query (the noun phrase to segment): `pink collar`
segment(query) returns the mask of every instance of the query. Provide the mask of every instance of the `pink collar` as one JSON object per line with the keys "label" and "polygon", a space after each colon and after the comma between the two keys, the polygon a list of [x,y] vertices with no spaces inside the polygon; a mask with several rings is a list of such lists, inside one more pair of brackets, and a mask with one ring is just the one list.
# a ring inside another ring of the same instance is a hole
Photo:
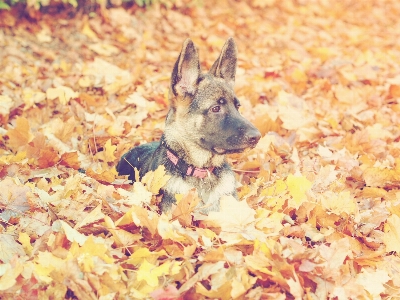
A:
{"label": "pink collar", "polygon": [[[215,167],[212,167],[204,169],[195,167],[187,164],[168,149],[167,150],[167,156],[172,163],[184,174],[188,176],[192,176],[203,179],[210,175],[213,171]],[[186,169],[186,171],[181,169]]]}

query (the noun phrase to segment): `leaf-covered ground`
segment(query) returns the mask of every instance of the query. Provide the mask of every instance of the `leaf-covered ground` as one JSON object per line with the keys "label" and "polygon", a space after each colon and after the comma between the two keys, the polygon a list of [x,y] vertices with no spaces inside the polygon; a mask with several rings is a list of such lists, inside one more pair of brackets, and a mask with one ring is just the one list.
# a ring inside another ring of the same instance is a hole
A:
{"label": "leaf-covered ground", "polygon": [[[102,16],[72,15],[67,13],[36,15],[31,19],[2,11],[0,15],[0,289],[1,299],[386,299],[400,298],[400,91],[400,1],[290,1],[254,0],[250,1],[206,1],[202,4],[178,2],[173,10],[156,4],[146,9],[110,9]],[[122,154],[135,145],[158,139],[162,133],[168,105],[167,96],[170,72],[185,38],[190,36],[198,47],[203,69],[208,70],[228,36],[234,36],[239,48],[239,64],[235,90],[242,103],[241,112],[259,128],[263,135],[256,149],[229,157],[238,178],[240,202],[227,198],[221,199],[221,211],[203,217],[193,210],[196,195],[178,195],[179,205],[169,214],[159,214],[156,194],[166,178],[161,169],[132,186],[124,178],[116,176],[115,166]]]}

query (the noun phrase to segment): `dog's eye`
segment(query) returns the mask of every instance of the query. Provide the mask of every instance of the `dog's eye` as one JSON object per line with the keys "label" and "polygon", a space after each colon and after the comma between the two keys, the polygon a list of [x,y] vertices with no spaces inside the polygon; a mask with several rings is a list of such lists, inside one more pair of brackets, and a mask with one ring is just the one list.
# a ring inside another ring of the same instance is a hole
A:
{"label": "dog's eye", "polygon": [[235,105],[236,109],[240,109],[238,108],[242,105],[240,103],[236,103]]}
{"label": "dog's eye", "polygon": [[212,112],[217,113],[220,111],[221,107],[217,105],[218,106],[213,106],[211,109]]}

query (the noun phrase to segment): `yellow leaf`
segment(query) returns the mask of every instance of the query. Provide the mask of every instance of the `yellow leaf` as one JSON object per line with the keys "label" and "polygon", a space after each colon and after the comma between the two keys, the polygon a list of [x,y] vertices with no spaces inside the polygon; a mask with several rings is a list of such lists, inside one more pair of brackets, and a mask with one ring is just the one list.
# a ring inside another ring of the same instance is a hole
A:
{"label": "yellow leaf", "polygon": [[150,264],[145,258],[143,262],[140,266],[137,272],[137,279],[138,281],[142,280],[146,281],[147,284],[153,287],[159,286],[158,285],[158,277],[157,272],[153,272],[156,268],[155,264]]}
{"label": "yellow leaf", "polygon": [[36,258],[35,256],[34,272],[37,277],[42,281],[46,283],[49,283],[53,281],[52,276],[51,278],[50,273],[54,270],[62,270],[66,265],[66,261],[60,258],[55,256],[51,253],[47,251],[43,252],[39,252],[37,256]]}
{"label": "yellow leaf", "polygon": [[90,49],[100,55],[106,56],[110,56],[118,54],[120,51],[119,49],[114,46],[110,44],[104,43],[97,43],[95,44],[89,45],[89,49]]}
{"label": "yellow leaf", "polygon": [[149,191],[153,193],[155,195],[159,194],[159,192],[160,188],[164,186],[168,181],[171,177],[170,175],[166,175],[165,167],[161,164],[155,171],[151,171],[146,174],[145,175],[142,180],[142,182],[146,184]]}
{"label": "yellow leaf", "polygon": [[279,195],[287,190],[287,186],[285,182],[283,180],[279,179],[277,180],[276,180],[274,185],[270,187],[265,188],[262,192],[261,194],[267,196],[274,196]]}
{"label": "yellow leaf", "polygon": [[224,300],[233,299],[231,295],[232,291],[232,282],[228,281],[219,286],[217,289],[211,289],[209,290],[206,288],[199,282],[196,283],[196,293],[208,297],[205,299],[219,299]]}
{"label": "yellow leaf", "polygon": [[59,100],[62,105],[66,105],[71,99],[79,97],[79,93],[75,92],[70,88],[65,86],[59,86],[55,88],[50,88],[46,90],[46,95],[49,100],[53,100],[57,98],[59,98]]}
{"label": "yellow leaf", "polygon": [[266,209],[260,208],[256,211],[257,215],[256,217],[257,219],[256,228],[260,229],[264,229],[263,231],[266,233],[276,233],[278,234],[279,232],[283,227],[282,223],[284,218],[286,215],[283,213],[276,212],[272,212]]}
{"label": "yellow leaf", "polygon": [[116,145],[112,145],[111,143],[111,139],[108,139],[104,146],[104,151],[99,153],[103,154],[103,157],[102,157],[105,162],[113,162],[117,159],[116,158],[114,154],[114,153],[117,147]]}
{"label": "yellow leaf", "polygon": [[80,245],[82,246],[85,242],[87,240],[87,236],[84,235],[80,233],[76,230],[74,229],[64,221],[60,220],[58,220],[59,224],[60,224],[68,240],[72,242],[76,242]]}
{"label": "yellow leaf", "polygon": [[157,267],[154,271],[157,275],[157,276],[170,275],[174,275],[179,273],[180,269],[180,262],[176,261],[168,261]]}
{"label": "yellow leaf", "polygon": [[286,178],[286,183],[288,187],[289,193],[292,197],[293,198],[289,200],[289,206],[293,208],[298,209],[302,203],[304,201],[307,199],[306,192],[310,190],[312,184],[306,177],[302,176],[296,176],[291,174]]}
{"label": "yellow leaf", "polygon": [[365,182],[367,186],[374,187],[384,187],[388,184],[393,181],[398,181],[399,179],[399,175],[397,175],[396,170],[387,168],[369,167],[371,168],[366,168],[363,173],[363,177]]}
{"label": "yellow leaf", "polygon": [[136,265],[140,264],[145,260],[146,260],[151,263],[155,263],[157,260],[159,256],[166,255],[166,254],[165,250],[161,250],[156,252],[152,252],[147,248],[139,248],[132,254],[126,262],[130,264]]}
{"label": "yellow leaf", "polygon": [[162,214],[158,221],[157,228],[159,234],[164,240],[166,239],[170,239],[174,241],[184,241],[185,237],[181,234],[180,233],[184,232],[184,231],[181,225],[178,220],[177,220],[170,222],[168,218],[167,218],[165,214]]}
{"label": "yellow leaf", "polygon": [[387,220],[387,222],[384,227],[385,234],[384,235],[383,239],[384,243],[386,246],[386,252],[389,252],[394,251],[398,253],[400,253],[400,217],[396,215],[391,215]]}
{"label": "yellow leaf", "polygon": [[6,290],[10,288],[15,285],[16,281],[16,278],[20,275],[23,270],[24,269],[22,264],[20,264],[17,260],[16,265],[11,266],[10,264],[6,264],[0,265],[0,273],[3,274],[0,279],[0,290]]}
{"label": "yellow leaf", "polygon": [[92,29],[87,21],[84,24],[84,25],[81,32],[85,35],[93,40],[97,41],[98,40],[98,36],[97,35]]}
{"label": "yellow leaf", "polygon": [[296,82],[305,82],[309,79],[308,78],[304,71],[298,68],[297,68],[290,74],[292,80]]}
{"label": "yellow leaf", "polygon": [[70,250],[71,253],[76,256],[83,255],[87,255],[91,257],[97,256],[107,263],[113,263],[114,259],[107,255],[108,249],[106,244],[102,242],[98,243],[93,236],[88,236],[86,240],[81,247],[78,247],[77,243],[73,243]]}
{"label": "yellow leaf", "polygon": [[1,155],[0,158],[0,165],[8,165],[14,163],[19,163],[26,159],[27,152],[25,151],[19,151],[14,155],[10,154],[8,155]]}
{"label": "yellow leaf", "polygon": [[[122,216],[122,217],[115,222],[115,225],[113,223],[113,228],[115,228],[115,226],[122,226],[124,225],[131,224],[133,221],[132,214],[135,210],[138,207],[134,205]],[[107,217],[107,215],[105,219],[108,223],[111,222],[113,221]]]}
{"label": "yellow leaf", "polygon": [[89,214],[85,216],[85,218],[75,225],[74,229],[78,229],[82,227],[95,222],[99,220],[104,218],[104,215],[101,210],[102,206],[102,204],[99,204],[96,208],[92,210]]}
{"label": "yellow leaf", "polygon": [[315,47],[308,50],[315,56],[318,57],[324,62],[335,54],[331,48],[327,47]]}
{"label": "yellow leaf", "polygon": [[26,253],[30,256],[32,252],[33,247],[32,246],[30,243],[30,238],[28,234],[24,232],[20,232],[19,235],[18,241],[20,242],[24,249]]}

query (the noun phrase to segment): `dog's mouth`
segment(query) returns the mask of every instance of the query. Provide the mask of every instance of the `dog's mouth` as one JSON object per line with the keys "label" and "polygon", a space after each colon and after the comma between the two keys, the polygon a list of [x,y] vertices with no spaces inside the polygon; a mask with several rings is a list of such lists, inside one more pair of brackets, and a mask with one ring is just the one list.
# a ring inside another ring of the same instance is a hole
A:
{"label": "dog's mouth", "polygon": [[223,154],[242,153],[241,152],[245,151],[248,147],[233,149],[227,149],[215,147],[212,150],[218,154],[222,155]]}

